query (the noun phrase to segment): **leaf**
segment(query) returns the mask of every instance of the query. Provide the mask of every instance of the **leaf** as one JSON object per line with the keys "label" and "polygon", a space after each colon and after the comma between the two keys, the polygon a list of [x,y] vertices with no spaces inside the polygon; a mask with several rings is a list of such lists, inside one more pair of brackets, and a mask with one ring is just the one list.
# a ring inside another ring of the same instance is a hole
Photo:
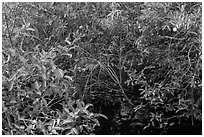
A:
{"label": "leaf", "polygon": [[65,108],[64,109],[66,113],[67,111],[68,115],[70,113],[69,109]]}
{"label": "leaf", "polygon": [[68,57],[72,58],[72,54],[67,53],[65,54],[61,54],[63,55],[70,56]]}
{"label": "leaf", "polygon": [[36,80],[33,84],[32,82],[32,88],[35,89],[39,90],[40,86],[41,87],[37,81]]}
{"label": "leaf", "polygon": [[25,36],[29,37],[30,35],[27,33],[23,32],[22,34]]}
{"label": "leaf", "polygon": [[52,134],[57,135],[58,135],[57,131],[54,129],[52,129]]}
{"label": "leaf", "polygon": [[27,31],[35,31],[35,29],[31,28],[26,28]]}
{"label": "leaf", "polygon": [[64,130],[64,128],[63,127],[59,127],[57,126],[52,129],[59,130]]}
{"label": "leaf", "polygon": [[52,59],[50,63],[50,64],[53,71],[56,69],[56,65],[54,63]]}
{"label": "leaf", "polygon": [[7,90],[11,91],[12,90],[14,85],[14,81],[11,81],[9,84],[9,89]]}
{"label": "leaf", "polygon": [[57,119],[56,122],[57,120],[57,125],[59,125],[60,121],[60,119],[58,117]]}
{"label": "leaf", "polygon": [[56,119],[53,119],[51,125],[52,125],[52,129],[55,127]]}
{"label": "leaf", "polygon": [[93,106],[93,104],[88,104],[83,108],[86,109],[91,106]]}
{"label": "leaf", "polygon": [[68,36],[65,40],[65,42],[67,42],[71,47],[72,43],[68,40]]}
{"label": "leaf", "polygon": [[37,126],[39,130],[41,130],[45,135],[45,128],[43,122],[40,120],[38,120]]}
{"label": "leaf", "polygon": [[29,27],[30,25],[29,21],[28,23],[25,24],[25,26],[23,25],[25,27]]}
{"label": "leaf", "polygon": [[5,113],[8,109],[5,104],[3,100],[2,107],[2,113]]}
{"label": "leaf", "polygon": [[78,100],[76,101],[77,105],[78,108],[82,108],[83,107],[80,100]]}
{"label": "leaf", "polygon": [[170,126],[172,126],[176,123],[172,122],[171,121]]}
{"label": "leaf", "polygon": [[140,122],[134,122],[129,125],[131,126],[143,126],[144,124]]}
{"label": "leaf", "polygon": [[82,110],[77,108],[74,114],[75,114],[75,116],[79,115],[77,114]]}
{"label": "leaf", "polygon": [[101,114],[97,114],[97,116],[104,117],[102,118],[108,119],[105,115]]}
{"label": "leaf", "polygon": [[83,108],[83,112],[87,115],[89,115],[90,112],[88,110],[84,109]]}
{"label": "leaf", "polygon": [[55,76],[58,78],[56,79],[60,79],[63,78],[64,74],[64,71],[58,68],[54,70]]}
{"label": "leaf", "polygon": [[12,98],[13,99],[9,102],[12,104],[13,104],[17,103],[16,99]]}
{"label": "leaf", "polygon": [[77,135],[78,135],[78,130],[76,128],[72,128],[71,131],[72,132]]}
{"label": "leaf", "polygon": [[62,124],[64,125],[65,124],[72,123],[73,121],[73,119],[67,119],[63,120]]}
{"label": "leaf", "polygon": [[76,115],[72,112],[71,112],[68,114],[74,118]]}
{"label": "leaf", "polygon": [[72,41],[73,44],[79,40],[81,39],[79,38],[75,38],[73,42]]}
{"label": "leaf", "polygon": [[18,72],[17,72],[15,73],[14,73],[12,77],[8,79],[9,82],[14,81],[16,80],[16,76]]}
{"label": "leaf", "polygon": [[8,48],[8,49],[10,52],[12,57],[16,56],[16,50],[11,48]]}
{"label": "leaf", "polygon": [[96,126],[100,126],[100,124],[98,120],[99,119],[92,119],[92,121],[96,122],[94,124],[94,128]]}
{"label": "leaf", "polygon": [[23,130],[25,129],[25,126],[17,124],[14,124],[16,128]]}
{"label": "leaf", "polygon": [[[8,63],[10,61],[10,54],[5,53],[7,57],[7,61],[3,55],[3,59],[2,60],[5,60],[6,63]],[[4,54],[3,54],[4,55]]]}
{"label": "leaf", "polygon": [[45,107],[47,108],[48,106],[47,102],[45,98],[42,98],[42,101]]}
{"label": "leaf", "polygon": [[155,117],[155,114],[151,112],[150,111],[151,117]]}
{"label": "leaf", "polygon": [[66,76],[63,77],[66,78],[70,80],[71,81],[73,81],[72,77],[66,75]]}
{"label": "leaf", "polygon": [[160,124],[160,128],[163,128],[163,124],[161,122]]}
{"label": "leaf", "polygon": [[30,124],[27,126],[27,130],[30,130],[35,128],[35,125],[34,124]]}
{"label": "leaf", "polygon": [[[43,64],[41,68],[42,68],[43,75],[46,75],[44,76],[43,77],[45,80],[46,78],[46,76],[47,69]],[[38,64],[38,66],[39,66],[39,65]]]}
{"label": "leaf", "polygon": [[86,128],[86,129],[88,132],[91,128],[89,125],[85,124],[81,125]]}
{"label": "leaf", "polygon": [[19,55],[19,57],[20,61],[24,63],[24,65],[27,61],[23,56]]}
{"label": "leaf", "polygon": [[86,106],[85,105],[84,101],[81,101],[82,106]]}
{"label": "leaf", "polygon": [[39,104],[39,102],[40,98],[36,98],[33,102],[34,105]]}
{"label": "leaf", "polygon": [[153,120],[151,123],[154,128],[155,124]]}

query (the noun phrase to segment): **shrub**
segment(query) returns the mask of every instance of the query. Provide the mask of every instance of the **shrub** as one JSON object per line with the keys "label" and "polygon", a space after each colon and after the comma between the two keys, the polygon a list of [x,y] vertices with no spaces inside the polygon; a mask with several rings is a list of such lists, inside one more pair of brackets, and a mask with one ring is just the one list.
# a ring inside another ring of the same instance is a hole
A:
{"label": "shrub", "polygon": [[[110,134],[162,134],[167,133],[168,129],[177,124],[190,120],[192,125],[196,124],[195,121],[201,121],[201,99],[201,78],[201,61],[201,3],[170,3],[166,2],[162,3],[151,2],[143,3],[55,3],[4,3],[2,7],[3,11],[2,29],[3,27],[2,48],[3,58],[2,62],[3,66],[2,86],[3,114],[3,134],[88,134],[93,133],[96,126],[99,126],[98,120],[98,116],[106,117],[100,113],[104,114],[109,118]],[[127,128],[127,133],[122,129]],[[93,104],[92,108],[88,108]],[[108,112],[105,110],[112,110]]]}

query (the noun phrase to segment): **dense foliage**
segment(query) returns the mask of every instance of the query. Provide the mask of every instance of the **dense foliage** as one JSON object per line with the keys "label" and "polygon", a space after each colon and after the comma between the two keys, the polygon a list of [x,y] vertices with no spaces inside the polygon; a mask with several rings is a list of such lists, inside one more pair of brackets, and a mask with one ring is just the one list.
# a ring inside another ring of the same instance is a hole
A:
{"label": "dense foliage", "polygon": [[[202,80],[201,23],[202,11],[201,3],[191,2],[170,3],[166,2],[160,3],[143,2],[139,3],[117,3],[93,3],[89,2],[77,3],[3,3],[2,8],[2,111],[2,134],[41,134],[48,135],[55,134],[59,135],[70,134],[169,134],[175,128],[187,127],[198,129],[194,134],[201,134],[202,108]],[[190,134],[185,128],[185,134]]]}

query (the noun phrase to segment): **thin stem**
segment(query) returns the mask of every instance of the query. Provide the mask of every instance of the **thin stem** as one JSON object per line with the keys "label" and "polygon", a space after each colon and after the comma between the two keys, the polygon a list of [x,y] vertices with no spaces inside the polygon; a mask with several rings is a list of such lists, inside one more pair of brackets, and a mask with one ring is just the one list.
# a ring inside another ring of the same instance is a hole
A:
{"label": "thin stem", "polygon": [[120,47],[119,52],[119,79],[120,85],[122,82],[122,56],[121,58],[122,54],[122,47]]}
{"label": "thin stem", "polygon": [[128,102],[130,105],[134,105],[133,104],[130,99],[129,99],[125,93],[125,92],[121,84],[116,76],[113,76],[111,72],[110,73],[110,69],[106,68],[105,68],[109,74],[110,78],[111,77],[113,81],[119,85],[121,93],[122,93],[124,97]]}
{"label": "thin stem", "polygon": [[94,71],[98,66],[98,64],[94,66],[94,67],[91,71],[87,79],[86,83],[83,94],[82,99],[83,100],[86,93],[87,86],[92,73],[93,73],[93,69]]}
{"label": "thin stem", "polygon": [[7,29],[10,41],[11,46],[14,47],[11,37],[11,34],[9,28],[8,19],[6,14],[5,13],[5,17]]}

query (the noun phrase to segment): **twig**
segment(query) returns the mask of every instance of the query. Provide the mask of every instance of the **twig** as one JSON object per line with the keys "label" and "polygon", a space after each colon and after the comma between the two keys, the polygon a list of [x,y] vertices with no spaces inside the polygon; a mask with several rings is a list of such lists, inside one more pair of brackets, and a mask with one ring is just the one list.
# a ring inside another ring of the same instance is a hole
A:
{"label": "twig", "polygon": [[[88,53],[92,58],[97,61],[99,66],[102,66],[100,67],[107,71],[109,75],[112,79],[114,82],[118,84],[121,90],[121,92],[124,96],[124,97],[128,102],[130,105],[134,105],[133,104],[130,100],[125,93],[123,88],[118,79],[116,76],[115,72],[113,70],[113,72],[109,69],[113,69],[111,68],[112,67],[108,68],[101,62],[96,60],[98,59],[94,59],[92,55],[89,54],[89,52],[88,52],[84,49],[82,47],[78,47],[80,48],[84,51]],[[84,91],[83,97],[86,91],[86,85]]]}
{"label": "twig", "polygon": [[[4,4],[14,15],[16,17],[15,14],[15,12],[6,4]],[[12,28],[11,31],[12,33],[13,31],[15,26],[16,18],[15,18],[14,17],[13,27],[10,28]]]}
{"label": "twig", "polygon": [[114,74],[110,72],[111,70],[105,67],[104,67],[107,71],[108,72],[110,77],[111,77],[113,81],[119,85],[121,93],[122,93],[124,97],[128,102],[130,105],[134,105],[131,101],[127,96],[125,93],[123,88],[120,82],[116,76],[114,75],[112,75]]}
{"label": "twig", "polygon": [[160,36],[161,38],[165,38],[178,40],[184,40],[186,38],[178,38],[167,36]]}
{"label": "twig", "polygon": [[124,47],[120,47],[119,52],[119,81],[121,85],[122,79],[122,61],[121,63],[122,59],[121,57],[122,55],[122,48]]}
{"label": "twig", "polygon": [[95,66],[94,67],[91,71],[86,82],[86,83],[83,94],[82,99],[83,100],[85,95],[88,83],[90,78],[93,71],[94,70],[98,67],[98,64]]}
{"label": "twig", "polygon": [[48,101],[50,102],[46,105],[48,106],[53,102],[55,98],[57,93],[55,94],[54,95],[54,96],[51,101]]}
{"label": "twig", "polygon": [[11,34],[9,28],[7,16],[5,13],[5,17],[7,29],[9,36],[11,46],[14,47],[11,37]]}

